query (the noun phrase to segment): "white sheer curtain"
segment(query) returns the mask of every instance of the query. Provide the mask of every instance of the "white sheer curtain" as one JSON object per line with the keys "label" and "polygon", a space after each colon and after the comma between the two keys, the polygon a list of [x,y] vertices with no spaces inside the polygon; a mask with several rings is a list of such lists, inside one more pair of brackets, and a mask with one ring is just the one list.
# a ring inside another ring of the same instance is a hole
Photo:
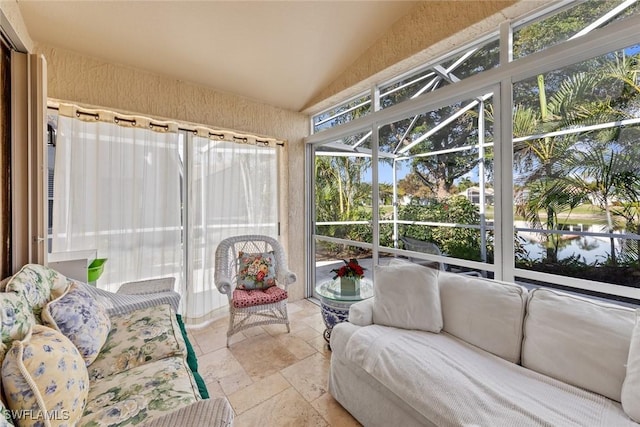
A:
{"label": "white sheer curtain", "polygon": [[227,297],[219,293],[214,282],[214,256],[218,243],[226,237],[243,234],[261,234],[277,237],[278,227],[277,161],[276,148],[267,144],[250,144],[216,140],[190,135],[188,146],[188,199],[187,278],[183,296],[183,314],[188,323],[197,323],[212,317],[227,305]]}
{"label": "white sheer curtain", "polygon": [[177,125],[171,130],[168,125],[154,125],[139,118],[118,119],[113,113],[103,112],[78,116],[86,120],[66,116],[61,107],[58,122],[54,182],[52,241],[52,252],[61,252],[96,249],[98,258],[108,258],[103,275],[98,281],[99,287],[114,291],[124,281],[172,275],[180,281],[183,269],[181,214],[181,166],[179,155]]}

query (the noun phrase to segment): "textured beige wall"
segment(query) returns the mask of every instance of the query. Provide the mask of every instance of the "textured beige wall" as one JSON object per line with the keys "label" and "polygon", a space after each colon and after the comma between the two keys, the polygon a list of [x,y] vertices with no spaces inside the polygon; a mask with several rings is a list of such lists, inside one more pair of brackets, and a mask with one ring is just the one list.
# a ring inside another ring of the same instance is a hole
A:
{"label": "textured beige wall", "polygon": [[15,45],[18,50],[25,52],[31,52],[33,48],[33,42],[29,35],[16,0],[0,0],[0,25],[4,31]]}
{"label": "textured beige wall", "polygon": [[500,23],[521,16],[526,13],[539,8],[553,0],[500,1],[484,0],[469,0],[450,1],[423,1],[395,23],[390,30],[382,35],[336,79],[328,86],[314,97],[302,111],[314,114],[343,100],[368,90],[374,85],[433,60],[498,28]]}
{"label": "textured beige wall", "polygon": [[306,115],[288,111],[231,94],[217,92],[211,89],[133,68],[107,62],[49,46],[36,44],[35,51],[44,55],[47,61],[48,75],[48,96],[58,100],[72,102],[87,106],[97,106],[123,112],[137,113],[160,119],[168,119],[229,129],[287,140],[286,148],[282,153],[279,177],[283,199],[281,205],[282,233],[288,248],[289,262],[292,270],[297,273],[299,280],[290,290],[291,301],[304,297],[304,148],[302,139],[308,135],[309,123]]}

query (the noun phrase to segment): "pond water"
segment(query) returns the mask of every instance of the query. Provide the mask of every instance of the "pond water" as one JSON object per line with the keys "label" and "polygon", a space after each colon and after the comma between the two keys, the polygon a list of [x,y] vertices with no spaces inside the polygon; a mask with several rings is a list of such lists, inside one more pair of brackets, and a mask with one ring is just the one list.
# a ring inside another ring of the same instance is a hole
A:
{"label": "pond water", "polygon": [[[560,247],[558,251],[558,259],[561,260],[574,256],[580,256],[582,261],[588,264],[592,264],[596,262],[602,263],[609,257],[610,249],[610,241],[589,236],[576,237],[578,238],[567,239],[560,242]],[[523,244],[523,248],[528,252],[528,259],[538,261],[544,259],[546,255],[546,248],[539,242],[529,240]],[[619,249],[619,239],[616,239],[616,249]]]}
{"label": "pond water", "polygon": [[[582,236],[570,234],[572,235],[562,235],[562,239],[559,241],[558,258],[560,260],[566,259],[572,256],[579,256],[581,260],[588,264],[603,263],[609,258],[611,247],[610,239],[608,237],[594,236]],[[546,255],[546,247],[540,241],[540,234],[525,232],[519,232],[519,236],[525,239],[526,242],[521,245],[528,254],[528,259],[538,261],[544,259]],[[588,232],[603,232],[601,225],[582,226],[582,225],[566,225],[560,229]],[[616,252],[620,251],[624,239],[615,239],[614,242]],[[624,230],[615,232],[624,235]]]}

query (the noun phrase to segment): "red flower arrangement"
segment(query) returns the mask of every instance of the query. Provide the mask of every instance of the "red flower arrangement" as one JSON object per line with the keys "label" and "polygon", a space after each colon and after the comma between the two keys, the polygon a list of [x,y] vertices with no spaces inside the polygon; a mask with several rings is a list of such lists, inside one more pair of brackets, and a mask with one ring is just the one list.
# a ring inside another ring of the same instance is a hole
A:
{"label": "red flower arrangement", "polygon": [[364,275],[364,268],[360,266],[357,260],[352,258],[348,261],[344,260],[342,261],[346,264],[338,269],[330,270],[335,273],[334,279],[341,277],[345,277],[362,278]]}

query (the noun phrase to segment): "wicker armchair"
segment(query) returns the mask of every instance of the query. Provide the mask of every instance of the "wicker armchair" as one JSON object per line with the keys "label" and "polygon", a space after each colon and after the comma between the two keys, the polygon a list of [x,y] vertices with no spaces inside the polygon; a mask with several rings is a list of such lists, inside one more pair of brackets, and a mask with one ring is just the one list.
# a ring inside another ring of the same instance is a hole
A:
{"label": "wicker armchair", "polygon": [[[227,347],[230,337],[236,333],[251,327],[270,324],[285,324],[290,333],[289,321],[287,311],[287,292],[288,286],[296,281],[296,275],[288,270],[285,253],[280,243],[272,237],[257,235],[244,235],[225,238],[218,246],[216,250],[214,281],[219,291],[228,296],[230,316],[227,334]],[[268,253],[273,254],[275,262],[274,266],[276,285],[266,289],[244,290],[237,287],[239,267],[239,256],[240,252],[247,254],[261,254]]]}

